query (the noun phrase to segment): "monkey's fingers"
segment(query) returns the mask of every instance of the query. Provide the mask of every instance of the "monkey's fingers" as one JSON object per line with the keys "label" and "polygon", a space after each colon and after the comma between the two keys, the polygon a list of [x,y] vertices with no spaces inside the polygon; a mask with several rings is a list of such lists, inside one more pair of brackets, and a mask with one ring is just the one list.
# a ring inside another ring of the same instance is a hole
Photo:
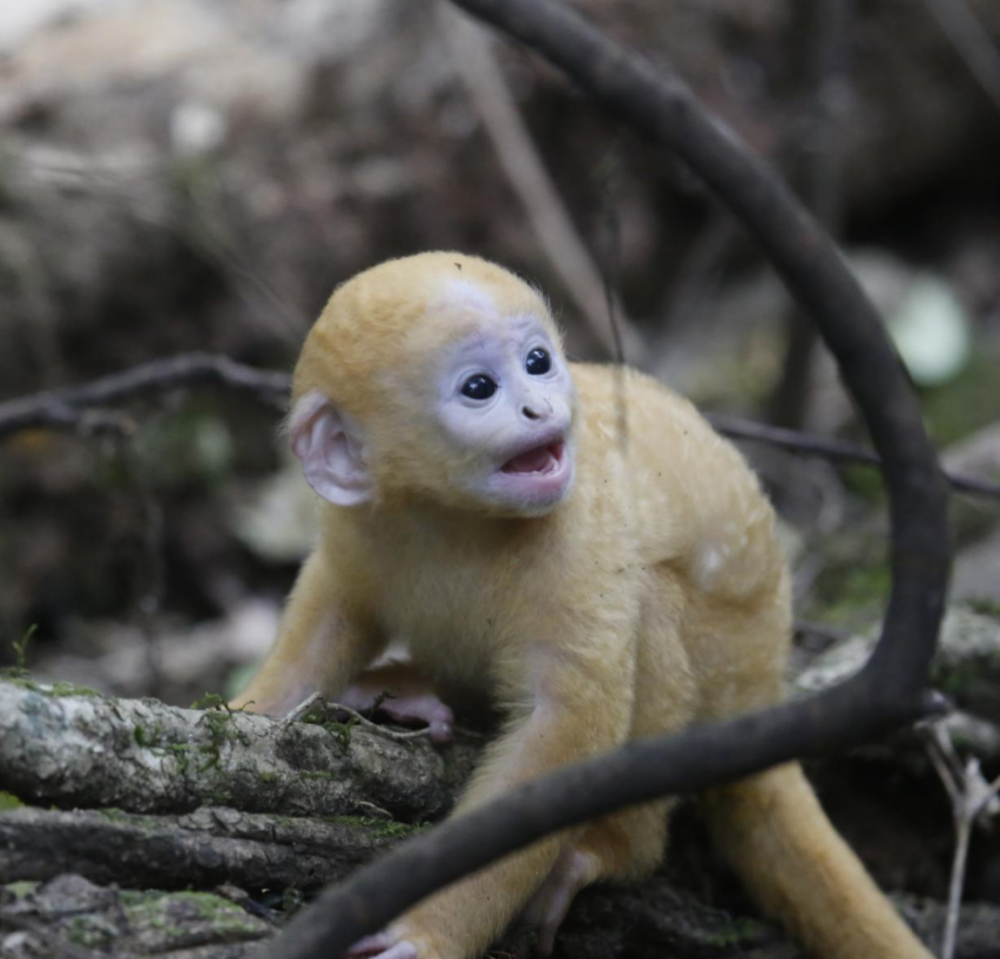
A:
{"label": "monkey's fingers", "polygon": [[381,932],[374,935],[363,938],[352,946],[348,954],[349,959],[360,959],[364,957],[372,959],[417,959],[418,953],[416,946],[407,940],[396,941],[395,936],[388,932]]}
{"label": "monkey's fingers", "polygon": [[362,713],[375,709],[403,725],[428,725],[431,740],[436,743],[447,743],[453,740],[454,713],[433,691],[427,683],[414,674],[407,674],[403,680],[390,687],[383,685],[378,672],[371,672],[362,676],[337,698],[341,704]]}
{"label": "monkey's fingers", "polygon": [[379,709],[396,721],[408,725],[415,723],[427,723],[431,740],[436,743],[447,743],[453,740],[454,716],[452,710],[434,695],[426,694],[413,696],[404,695],[382,703]]}

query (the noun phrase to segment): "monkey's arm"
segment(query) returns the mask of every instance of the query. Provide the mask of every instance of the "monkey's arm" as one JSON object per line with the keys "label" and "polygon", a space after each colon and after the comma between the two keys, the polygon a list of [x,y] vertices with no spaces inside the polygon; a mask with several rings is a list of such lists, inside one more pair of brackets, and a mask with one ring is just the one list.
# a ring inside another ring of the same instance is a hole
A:
{"label": "monkey's arm", "polygon": [[[633,656],[620,639],[609,637],[602,651],[591,645],[586,664],[574,660],[574,655],[551,651],[530,659],[535,672],[530,681],[533,704],[528,712],[511,720],[507,732],[492,744],[455,812],[458,816],[523,782],[561,766],[610,749],[626,739],[631,716]],[[351,955],[377,955],[381,958],[464,959],[481,951],[504,929],[551,870],[562,848],[578,834],[576,830],[546,839],[439,893],[402,917],[384,933],[358,944]]]}
{"label": "monkey's arm", "polygon": [[321,548],[317,548],[303,565],[283,614],[277,641],[258,672],[244,692],[231,701],[230,707],[281,716],[315,692],[334,697],[381,651],[378,639],[370,629],[365,628],[339,598],[336,577],[324,557]]}

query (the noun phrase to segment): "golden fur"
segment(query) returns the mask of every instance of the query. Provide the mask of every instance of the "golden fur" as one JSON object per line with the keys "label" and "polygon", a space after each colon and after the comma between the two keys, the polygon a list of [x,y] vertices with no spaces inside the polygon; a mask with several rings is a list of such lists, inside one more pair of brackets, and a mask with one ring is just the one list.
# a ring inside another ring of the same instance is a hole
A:
{"label": "golden fur", "polygon": [[[790,626],[788,577],[770,507],[738,452],[714,432],[687,401],[637,371],[571,363],[576,392],[573,434],[577,476],[572,492],[546,516],[499,517],[447,492],[466,464],[436,434],[431,363],[445,342],[482,321],[489,303],[499,318],[529,312],[558,337],[544,300],[525,283],[493,264],[460,254],[432,253],[384,263],[338,289],[307,339],[295,376],[294,400],[320,393],[363,429],[377,493],[365,506],[322,506],[321,536],[290,597],[277,645],[240,700],[261,711],[284,711],[315,688],[335,698],[396,637],[406,637],[414,666],[440,689],[461,688],[492,698],[508,715],[504,732],[490,746],[456,814],[547,770],[612,749],[630,738],[678,730],[696,722],[723,718],[779,701]],[[756,895],[822,959],[930,959],[826,819],[796,764],[709,793],[705,805],[714,835]],[[541,842],[427,900],[394,925],[391,939],[412,942],[420,956],[457,959],[474,955],[498,935],[550,873],[557,880],[570,852],[574,854],[574,883],[647,874],[662,857],[666,801],[617,814]]]}

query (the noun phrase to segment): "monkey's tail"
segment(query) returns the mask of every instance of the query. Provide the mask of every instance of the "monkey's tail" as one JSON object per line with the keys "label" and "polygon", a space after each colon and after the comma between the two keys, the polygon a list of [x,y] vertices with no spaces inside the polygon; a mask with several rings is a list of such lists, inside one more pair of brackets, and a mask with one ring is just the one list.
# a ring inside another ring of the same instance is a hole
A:
{"label": "monkey's tail", "polygon": [[703,804],[714,841],[766,912],[782,920],[793,934],[819,959],[932,959],[931,955],[876,886],[861,863],[831,825],[798,764],[789,764],[706,794]]}

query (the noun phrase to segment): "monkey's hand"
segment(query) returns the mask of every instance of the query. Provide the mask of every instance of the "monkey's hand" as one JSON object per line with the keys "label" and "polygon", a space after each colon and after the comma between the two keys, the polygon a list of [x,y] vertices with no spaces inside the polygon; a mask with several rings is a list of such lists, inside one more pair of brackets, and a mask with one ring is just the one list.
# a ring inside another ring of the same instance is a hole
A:
{"label": "monkey's hand", "polygon": [[441,701],[429,682],[407,663],[391,663],[362,674],[344,693],[337,697],[338,703],[360,712],[376,708],[394,720],[405,725],[425,723],[428,727],[431,740],[437,743],[447,743],[453,739],[454,716],[451,709]]}

